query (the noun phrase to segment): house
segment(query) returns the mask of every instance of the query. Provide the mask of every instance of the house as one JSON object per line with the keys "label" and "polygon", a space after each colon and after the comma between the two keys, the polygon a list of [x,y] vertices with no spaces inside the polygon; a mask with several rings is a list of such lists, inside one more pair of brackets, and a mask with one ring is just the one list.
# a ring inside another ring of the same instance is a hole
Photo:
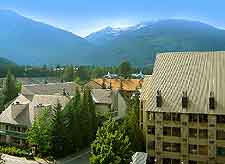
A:
{"label": "house", "polygon": [[157,164],[201,164],[206,163],[211,164],[221,164],[225,163],[225,76],[224,72],[225,68],[225,52],[171,52],[157,55],[155,64],[152,76],[145,76],[140,99],[140,124],[145,135],[146,143],[146,151]]}
{"label": "house", "polygon": [[21,90],[21,94],[25,96],[30,99],[32,99],[33,95],[60,95],[65,94],[69,96],[73,96],[75,93],[76,89],[79,89],[80,91],[80,86],[77,84],[73,82],[68,82],[64,83],[53,83],[41,84],[37,84],[23,85]]}
{"label": "house", "polygon": [[92,98],[95,104],[95,110],[97,113],[104,114],[105,112],[109,112],[113,114],[116,118],[121,119],[119,118],[124,118],[127,112],[127,105],[125,100],[118,90],[102,89],[92,89],[91,92]]}
{"label": "house", "polygon": [[33,122],[42,108],[48,107],[49,109],[59,103],[64,107],[70,100],[74,94],[76,89],[77,85],[70,83],[51,83],[49,84],[40,84],[26,85],[22,86],[22,90],[20,95],[14,99],[10,105],[0,114],[0,142],[4,143],[17,144],[22,144],[25,142],[26,136],[25,132],[28,128],[32,127]]}
{"label": "house", "polygon": [[139,92],[139,90],[142,86],[143,80],[141,79],[112,79],[100,78],[98,79],[94,79],[85,84],[84,88],[85,87],[87,87],[93,89],[98,89],[100,88],[105,89],[120,90],[120,92],[128,96],[129,97],[134,93]]}

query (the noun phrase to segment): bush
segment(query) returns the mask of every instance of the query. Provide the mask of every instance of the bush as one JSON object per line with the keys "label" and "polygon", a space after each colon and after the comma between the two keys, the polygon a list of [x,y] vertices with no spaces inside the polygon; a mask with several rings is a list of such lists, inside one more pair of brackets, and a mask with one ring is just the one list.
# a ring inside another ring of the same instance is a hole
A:
{"label": "bush", "polygon": [[23,149],[13,146],[0,146],[0,153],[8,154],[11,155],[21,157],[27,157],[30,151],[30,149]]}

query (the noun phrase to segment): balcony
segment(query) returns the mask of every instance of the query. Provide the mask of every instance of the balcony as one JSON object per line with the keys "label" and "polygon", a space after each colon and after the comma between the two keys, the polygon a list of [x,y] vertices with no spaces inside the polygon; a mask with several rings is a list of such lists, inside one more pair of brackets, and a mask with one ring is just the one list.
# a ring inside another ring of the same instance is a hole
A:
{"label": "balcony", "polygon": [[16,138],[25,139],[26,139],[26,133],[19,132],[15,131],[7,130],[0,130],[0,135],[6,135],[11,136]]}

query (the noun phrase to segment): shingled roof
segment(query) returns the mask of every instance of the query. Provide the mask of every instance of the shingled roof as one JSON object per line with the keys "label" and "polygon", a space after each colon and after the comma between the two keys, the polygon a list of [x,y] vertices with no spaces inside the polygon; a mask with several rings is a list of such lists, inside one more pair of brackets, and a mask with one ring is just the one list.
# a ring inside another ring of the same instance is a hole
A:
{"label": "shingled roof", "polygon": [[[111,87],[113,90],[118,89],[120,89],[126,91],[136,91],[136,90],[141,88],[143,80],[137,79],[122,79],[124,80],[118,79],[105,79],[99,78],[101,79],[96,79],[92,80],[94,81],[101,86],[103,86],[104,81],[105,83],[106,88],[109,88],[110,87],[110,83],[111,83]],[[122,84],[122,89],[121,86],[121,82]]]}
{"label": "shingled roof", "polygon": [[63,91],[63,88],[71,96],[75,94],[76,88],[80,89],[80,86],[77,84],[73,82],[68,82],[66,83],[53,83],[43,84],[39,84],[23,85],[22,88],[21,93],[24,95],[57,95],[62,95]]}
{"label": "shingled roof", "polygon": [[53,95],[34,95],[32,102],[23,95],[20,95],[1,113],[0,118],[0,122],[9,124],[18,125],[22,126],[31,127],[35,117],[36,117],[36,114],[44,107],[52,106],[57,104],[58,101],[62,106],[63,108],[69,102],[70,98],[70,97],[65,96]]}
{"label": "shingled roof", "polygon": [[[143,99],[146,101],[144,109],[151,111],[168,112],[208,113],[215,114],[225,114],[225,72],[224,74],[225,66],[225,52],[221,51],[222,52],[187,52],[165,53],[157,55],[152,78],[146,76],[144,80],[149,82],[144,82],[144,88],[142,94]],[[216,104],[216,110],[209,110],[209,99],[210,92],[214,93]],[[188,100],[189,100],[187,109],[182,109],[181,100],[183,91],[187,92]],[[156,108],[156,96],[157,90],[161,90],[162,99],[163,103],[161,108]]]}
{"label": "shingled roof", "polygon": [[91,91],[92,97],[95,103],[100,104],[112,104],[112,92],[113,92],[112,90],[104,89],[92,89]]}

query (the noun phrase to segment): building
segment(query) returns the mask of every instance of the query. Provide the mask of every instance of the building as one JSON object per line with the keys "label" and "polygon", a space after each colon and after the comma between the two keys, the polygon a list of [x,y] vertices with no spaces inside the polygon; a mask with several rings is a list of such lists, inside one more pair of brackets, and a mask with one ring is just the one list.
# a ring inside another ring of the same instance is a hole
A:
{"label": "building", "polygon": [[225,163],[225,76],[224,71],[225,69],[225,52],[182,52],[172,53],[157,54],[157,56],[152,76],[145,76],[140,99],[140,124],[145,134],[146,142],[146,151],[156,163],[161,164],[217,164],[221,164]]}
{"label": "building", "polygon": [[100,78],[98,79],[94,79],[85,84],[85,86],[84,87],[92,89],[101,89],[99,88],[105,89],[120,90],[120,92],[130,97],[133,93],[139,92],[139,91],[142,86],[143,80],[141,79],[110,79]]}
{"label": "building", "polygon": [[53,106],[59,103],[64,107],[69,102],[73,95],[77,86],[72,83],[54,83],[50,84],[42,84],[28,85],[22,86],[22,90],[20,95],[14,99],[10,105],[0,114],[0,143],[17,144],[24,144],[26,137],[25,131],[32,126],[33,122],[38,114],[43,108],[48,107],[49,109]]}
{"label": "building", "polygon": [[114,90],[106,89],[92,89],[91,92],[92,98],[95,104],[95,111],[98,113],[103,114],[107,112],[110,112],[115,118],[120,119],[124,117],[127,113],[127,105],[125,100],[118,90],[112,91]]}

